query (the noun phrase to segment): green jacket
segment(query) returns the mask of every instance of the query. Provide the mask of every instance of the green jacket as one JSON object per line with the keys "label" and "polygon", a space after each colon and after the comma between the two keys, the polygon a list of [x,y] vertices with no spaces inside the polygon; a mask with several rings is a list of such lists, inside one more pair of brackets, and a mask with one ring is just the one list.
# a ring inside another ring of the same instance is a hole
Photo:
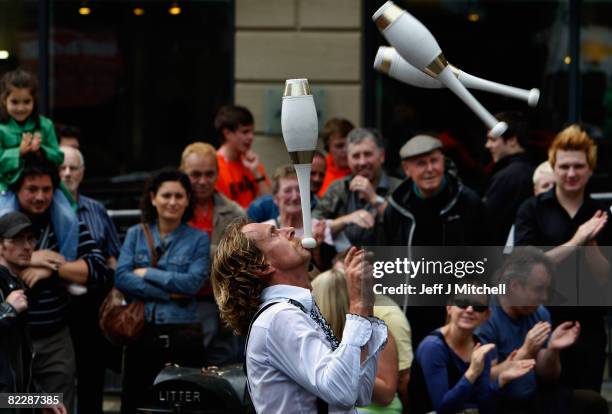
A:
{"label": "green jacket", "polygon": [[5,191],[9,185],[17,181],[23,169],[23,160],[20,156],[20,146],[22,139],[22,135],[27,132],[33,133],[40,132],[41,136],[41,149],[44,151],[46,158],[58,166],[62,164],[64,156],[59,147],[53,123],[50,119],[40,116],[40,124],[38,128],[36,122],[31,117],[22,125],[19,124],[11,117],[8,123],[0,123],[0,191]]}

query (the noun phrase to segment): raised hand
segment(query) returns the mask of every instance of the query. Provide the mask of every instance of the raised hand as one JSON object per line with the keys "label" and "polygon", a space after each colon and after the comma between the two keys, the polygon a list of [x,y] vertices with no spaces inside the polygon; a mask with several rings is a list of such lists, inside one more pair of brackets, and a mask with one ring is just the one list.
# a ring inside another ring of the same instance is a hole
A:
{"label": "raised hand", "polygon": [[372,314],[374,301],[373,284],[374,280],[372,270],[372,266],[366,259],[366,255],[365,250],[356,248],[354,246],[349,249],[344,261],[345,269],[345,276],[347,284],[350,305],[348,312],[368,316]]}
{"label": "raised hand", "polygon": [[530,359],[516,360],[517,351],[515,351],[509,355],[504,364],[505,369],[499,373],[498,382],[501,388],[507,384],[507,383],[526,374],[534,368],[536,363],[535,359]]}
{"label": "raised hand", "polygon": [[20,143],[20,156],[22,156],[32,151],[31,145],[32,143],[33,137],[32,133],[28,132],[26,132],[22,134],[22,139]]}
{"label": "raised hand", "polygon": [[585,245],[589,243],[594,240],[605,226],[607,222],[608,217],[607,213],[601,210],[597,210],[591,218],[580,226],[572,238],[572,241],[577,245]]}
{"label": "raised hand", "polygon": [[37,152],[40,148],[42,137],[40,132],[34,132],[30,147],[31,152]]}
{"label": "raised hand", "polygon": [[468,380],[473,383],[475,382],[482,372],[484,368],[486,355],[495,348],[495,344],[490,343],[483,345],[477,343],[474,348],[472,352],[470,363],[465,375]]}
{"label": "raised hand", "polygon": [[548,348],[554,350],[559,351],[564,349],[574,344],[576,341],[580,333],[580,324],[577,322],[566,321],[559,325],[552,333],[549,341]]}
{"label": "raised hand", "polygon": [[242,160],[242,164],[252,172],[256,175],[257,168],[259,164],[259,159],[258,155],[254,152],[250,150],[244,154],[241,160]]}
{"label": "raised hand", "polygon": [[313,229],[312,231],[313,237],[316,241],[318,246],[322,244],[325,238],[325,233],[326,227],[327,225],[325,220],[313,220]]}
{"label": "raised hand", "polygon": [[377,195],[369,179],[362,176],[356,175],[349,184],[350,191],[358,192],[361,198],[374,205]]}
{"label": "raised hand", "polygon": [[539,322],[530,329],[521,348],[522,352],[525,356],[529,358],[534,357],[537,353],[543,346],[548,338],[551,331],[551,327],[550,323],[546,322]]}

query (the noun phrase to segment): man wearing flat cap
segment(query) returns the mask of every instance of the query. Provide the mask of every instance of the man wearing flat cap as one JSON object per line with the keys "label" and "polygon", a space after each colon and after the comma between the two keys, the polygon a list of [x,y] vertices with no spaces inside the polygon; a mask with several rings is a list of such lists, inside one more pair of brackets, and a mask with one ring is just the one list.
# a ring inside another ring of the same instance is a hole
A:
{"label": "man wearing flat cap", "polygon": [[[427,135],[417,135],[409,140],[400,150],[400,156],[402,160],[402,167],[408,178],[391,194],[384,218],[385,237],[389,245],[402,246],[443,246],[486,245],[487,238],[483,231],[482,219],[485,215],[485,207],[476,192],[462,184],[455,175],[445,171],[445,158],[440,140]],[[445,311],[431,313],[432,321],[424,321],[422,315],[417,318],[409,317],[413,334],[413,344],[417,344],[436,327],[444,324]]]}
{"label": "man wearing flat cap", "polygon": [[30,220],[20,212],[11,212],[0,217],[0,392],[5,393],[28,392],[32,390],[28,389],[32,350],[25,313],[28,307],[28,301],[24,291],[25,287],[19,276],[22,270],[29,266],[31,257],[36,241],[32,233]]}

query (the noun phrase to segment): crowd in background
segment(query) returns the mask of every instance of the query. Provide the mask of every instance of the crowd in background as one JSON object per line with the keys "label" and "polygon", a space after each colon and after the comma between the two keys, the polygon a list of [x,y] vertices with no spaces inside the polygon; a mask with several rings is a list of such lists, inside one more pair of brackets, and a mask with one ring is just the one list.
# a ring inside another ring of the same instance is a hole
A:
{"label": "crowd in background", "polygon": [[[566,265],[580,260],[586,270],[580,277],[603,292],[609,286],[610,268],[606,247],[612,242],[612,228],[607,222],[607,207],[590,197],[587,185],[597,163],[596,145],[579,125],[571,125],[559,132],[549,148],[548,159],[541,162],[526,147],[530,127],[521,113],[507,112],[496,115],[510,127],[503,137],[482,137],[494,163],[488,185],[482,195],[465,185],[439,137],[424,134],[411,137],[400,150],[402,177],[394,177],[384,170],[385,141],[377,130],[353,126],[347,119],[328,119],[321,133],[324,150],[314,153],[311,178],[312,231],[317,244],[312,253],[313,295],[337,337],[341,339],[348,303],[342,256],[352,246],[505,246],[510,254],[495,276],[509,285],[508,297],[454,297],[448,306],[402,308],[385,296],[378,295],[373,312],[388,325],[390,337],[379,361],[372,403],[358,411],[380,413],[535,412],[607,412],[607,404],[600,395],[606,357],[605,308],[547,307],[549,289],[557,274],[574,270]],[[247,108],[227,105],[219,110],[214,122],[222,143],[218,149],[203,141],[190,144],[184,150],[177,169],[156,172],[142,195],[141,223],[130,228],[122,243],[103,205],[79,192],[85,171],[85,159],[79,148],[79,128],[55,125],[37,112],[35,79],[25,71],[7,72],[0,83],[0,322],[0,392],[37,392],[64,393],[64,408],[70,413],[101,414],[105,371],[108,366],[123,372],[121,413],[132,413],[147,400],[147,389],[167,362],[193,366],[223,365],[244,360],[244,340],[222,323],[209,279],[211,264],[224,231],[236,219],[244,217],[279,228],[292,227],[298,236],[304,233],[299,186],[292,165],[279,166],[270,179],[252,146],[254,138],[254,118]],[[113,286],[128,300],[143,303],[145,326],[139,338],[122,349],[107,342],[99,328],[99,308]],[[530,298],[522,307],[511,299]],[[250,292],[236,292],[236,301]]]}

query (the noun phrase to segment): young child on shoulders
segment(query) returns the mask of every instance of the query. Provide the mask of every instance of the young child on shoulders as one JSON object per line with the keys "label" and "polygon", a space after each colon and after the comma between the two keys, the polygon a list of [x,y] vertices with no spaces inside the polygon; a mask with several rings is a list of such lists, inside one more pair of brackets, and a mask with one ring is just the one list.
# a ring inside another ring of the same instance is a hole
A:
{"label": "young child on shoulders", "polygon": [[[38,103],[37,99],[38,83],[33,75],[21,68],[4,74],[0,80],[0,212],[15,211],[18,205],[15,194],[8,187],[17,181],[24,167],[24,159],[28,154],[41,155],[59,167],[63,163],[64,155],[59,148],[52,120],[38,114]],[[66,188],[62,185],[55,192],[51,212],[52,222],[60,244],[60,250],[67,260],[75,260],[78,241],[78,220],[73,208],[75,202]]]}

